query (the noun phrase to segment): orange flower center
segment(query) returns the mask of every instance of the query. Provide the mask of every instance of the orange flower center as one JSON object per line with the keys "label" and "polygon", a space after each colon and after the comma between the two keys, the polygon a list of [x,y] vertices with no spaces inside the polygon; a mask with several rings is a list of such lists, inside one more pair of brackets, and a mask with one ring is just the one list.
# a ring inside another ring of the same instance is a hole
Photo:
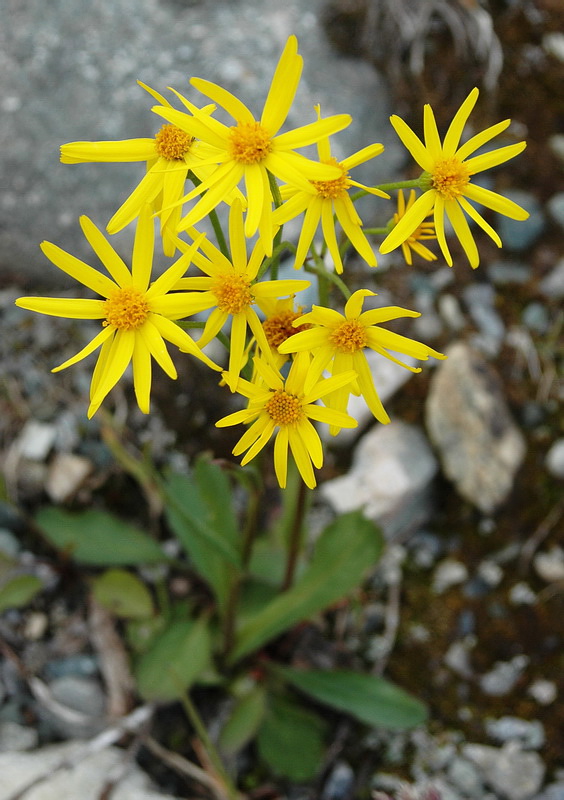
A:
{"label": "orange flower center", "polygon": [[347,320],[337,327],[330,335],[330,341],[334,348],[344,353],[353,353],[366,347],[366,328],[356,320],[352,320]]}
{"label": "orange flower center", "polygon": [[293,322],[301,316],[300,312],[290,310],[286,310],[272,316],[267,319],[262,323],[266,338],[271,348],[276,349],[291,336],[300,331],[309,328],[309,324],[293,327]]}
{"label": "orange flower center", "polygon": [[177,126],[170,124],[164,124],[155,137],[155,147],[158,154],[168,160],[183,160],[185,156],[189,151],[195,139]]}
{"label": "orange flower center", "polygon": [[265,404],[265,410],[276,425],[283,426],[291,425],[297,423],[303,416],[303,410],[299,398],[294,395],[289,394],[283,390],[276,390]]}
{"label": "orange flower center", "polygon": [[333,157],[321,163],[323,163],[339,167],[342,172],[341,176],[335,179],[328,181],[311,181],[321,197],[325,199],[336,199],[344,195],[347,191],[350,185],[348,173],[341,163]]}
{"label": "orange flower center", "polygon": [[462,195],[470,180],[470,173],[466,165],[458,159],[453,157],[441,160],[436,163],[431,176],[431,186],[447,200],[453,200]]}
{"label": "orange flower center", "polygon": [[219,276],[212,290],[216,297],[217,307],[221,310],[231,314],[235,314],[239,313],[249,306],[253,304],[254,300],[250,283],[247,279],[237,273],[227,274]]}
{"label": "orange flower center", "polygon": [[231,154],[234,159],[242,164],[249,165],[257,163],[265,159],[272,149],[272,143],[270,135],[262,125],[258,122],[251,123],[240,123],[236,126],[232,126],[229,133]]}
{"label": "orange flower center", "polygon": [[102,324],[106,326],[110,325],[120,330],[133,330],[139,328],[146,320],[150,312],[150,308],[143,292],[133,287],[127,287],[119,289],[104,302],[105,310],[105,319]]}

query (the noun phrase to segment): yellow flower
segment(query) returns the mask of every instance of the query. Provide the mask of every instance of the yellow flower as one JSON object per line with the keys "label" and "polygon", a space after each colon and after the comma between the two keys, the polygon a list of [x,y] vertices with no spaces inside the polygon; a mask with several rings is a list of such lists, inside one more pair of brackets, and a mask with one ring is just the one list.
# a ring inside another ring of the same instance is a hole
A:
{"label": "yellow flower", "polygon": [[91,382],[88,418],[92,417],[110,391],[120,379],[128,365],[132,362],[135,394],[141,412],[149,413],[151,380],[151,357],[173,380],[178,376],[166,346],[165,340],[192,354],[214,369],[221,369],[204,355],[186,332],[172,321],[187,316],[183,302],[185,296],[168,292],[186,270],[199,240],[150,286],[154,240],[154,227],[150,207],[146,204],[139,217],[133,250],[131,271],[91,220],[85,216],[80,217],[81,228],[89,243],[108,271],[110,278],[50,242],[43,242],[40,249],[58,267],[96,293],[104,299],[81,299],[26,297],[16,299],[16,305],[43,314],[77,319],[102,320],[102,329],[81,351],[52,370],[57,372],[78,362],[101,347]]}
{"label": "yellow flower", "polygon": [[425,190],[380,246],[381,253],[388,253],[405,242],[433,209],[437,238],[443,254],[450,267],[453,262],[446,241],[444,227],[444,213],[448,217],[472,267],[476,268],[479,263],[479,255],[465,213],[491,237],[498,247],[502,246],[500,238],[469,200],[516,220],[526,220],[529,215],[522,207],[497,193],[471,182],[474,175],[503,163],[522,152],[526,146],[525,142],[516,143],[469,158],[473,153],[507,128],[510,124],[510,119],[500,122],[475,135],[459,146],[465,124],[478,98],[478,90],[474,87],[454,117],[441,144],[433,112],[429,104],[424,107],[424,144],[402,119],[394,115],[390,119],[397,134],[424,172],[421,178]]}
{"label": "yellow flower", "polygon": [[310,328],[308,324],[303,326],[297,322],[304,315],[301,307],[294,309],[294,296],[286,298],[266,298],[257,300],[257,304],[265,316],[262,325],[270,350],[271,357],[276,367],[280,368],[284,362],[288,360],[289,356],[280,353],[277,348],[291,336],[302,329]]}
{"label": "yellow flower", "polygon": [[[256,243],[248,259],[247,255],[241,202],[234,200],[229,217],[230,261],[222,252],[205,238],[200,245],[203,253],[195,252],[192,258],[193,262],[205,275],[181,278],[173,288],[187,291],[186,302],[190,315],[212,309],[197,345],[203,347],[213,339],[231,316],[231,330],[229,364],[225,377],[232,390],[246,361],[246,335],[249,328],[265,358],[270,358],[270,347],[260,320],[253,306],[266,298],[278,298],[306,288],[311,284],[303,280],[284,280],[256,281],[257,275],[264,260],[264,250],[260,241]],[[191,227],[188,232],[194,238],[200,234]],[[178,246],[186,250],[187,245],[178,239]]]}
{"label": "yellow flower", "polygon": [[233,449],[233,455],[237,456],[247,451],[242,460],[242,465],[249,463],[266,445],[276,430],[274,449],[274,464],[277,480],[282,488],[286,487],[288,448],[290,449],[304,483],[312,490],[316,485],[313,467],[320,468],[323,463],[323,453],[321,441],[312,420],[344,428],[354,428],[358,423],[345,413],[317,405],[317,400],[351,382],[354,378],[354,372],[343,373],[334,377],[309,382],[309,387],[305,388],[310,366],[310,357],[308,353],[300,353],[294,360],[285,380],[279,372],[260,358],[253,359],[258,379],[255,384],[239,378],[236,388],[237,392],[250,399],[247,408],[224,417],[215,424],[220,428],[241,423],[252,423]]}
{"label": "yellow flower", "polygon": [[[154,138],[139,138],[120,141],[103,141],[97,142],[83,141],[68,143],[61,146],[61,162],[68,164],[91,162],[125,162],[146,161],[147,173],[107,224],[107,231],[112,234],[118,232],[138,216],[145,203],[153,203],[154,210],[161,213],[161,231],[164,255],[173,256],[175,252],[175,235],[182,211],[182,206],[179,202],[183,195],[188,171],[192,170],[201,180],[210,174],[209,158],[218,161],[216,149],[197,140],[175,125],[164,124]],[[167,108],[173,108],[167,100],[144,83],[137,83]],[[184,98],[180,98],[191,113],[198,110]],[[201,113],[208,114],[213,110],[213,106],[207,106]]]}
{"label": "yellow flower", "polygon": [[[350,178],[349,170],[381,154],[385,147],[381,144],[372,144],[339,162],[332,155],[328,136],[319,139],[317,143],[319,162],[337,167],[340,172],[339,176],[331,180],[311,180],[306,188],[302,185],[294,185],[291,181],[281,188],[281,195],[285,202],[274,212],[273,219],[276,226],[282,225],[305,211],[301,234],[299,239],[294,266],[297,270],[303,265],[320,221],[325,239],[337,273],[343,273],[343,266],[336,234],[334,214],[353,247],[370,266],[377,266],[376,256],[373,249],[362,230],[362,220],[358,214],[348,192],[351,186],[358,187],[372,194],[389,199],[389,195],[380,190],[364,186]],[[318,119],[321,119],[319,107],[316,107]]]}
{"label": "yellow flower", "polygon": [[[342,412],[346,410],[350,391],[362,395],[375,418],[385,424],[391,421],[378,396],[364,349],[369,348],[392,361],[414,372],[421,372],[420,368],[411,367],[400,361],[388,351],[404,354],[425,361],[431,356],[442,360],[445,356],[425,345],[402,335],[379,327],[380,323],[403,317],[419,317],[420,313],[395,306],[385,307],[362,311],[364,297],[375,295],[372,291],[365,289],[354,292],[345,305],[344,315],[332,309],[314,305],[311,312],[300,318],[300,323],[310,323],[310,329],[296,334],[279,347],[281,353],[297,353],[308,351],[314,355],[305,384],[305,392],[309,391],[311,384],[316,381],[327,367],[334,376],[354,370],[358,379],[351,385],[344,385],[327,398],[328,405]],[[337,433],[339,428],[332,425],[330,433]]]}
{"label": "yellow flower", "polygon": [[[421,244],[421,240],[427,240],[436,239],[435,227],[434,222],[428,221],[422,221],[401,245],[403,255],[405,260],[408,265],[412,266],[412,250],[426,260],[431,261],[437,260],[437,256],[425,246]],[[412,188],[406,205],[402,189],[398,193],[398,202],[397,211],[394,215],[393,220],[393,226],[397,225],[399,222],[411,208],[415,202],[416,194]],[[433,213],[430,210],[425,219]]]}
{"label": "yellow flower", "polygon": [[180,225],[179,230],[185,230],[206,216],[244,177],[248,207],[245,223],[245,235],[250,238],[258,230],[266,254],[271,256],[273,235],[271,191],[269,181],[269,173],[286,182],[295,184],[307,191],[310,185],[309,180],[328,180],[339,177],[341,171],[333,165],[321,165],[295,152],[296,148],[307,146],[346,127],[352,119],[346,114],[338,115],[277,135],[287,117],[297,89],[302,69],[302,58],[298,55],[296,36],[290,36],[276,68],[260,120],[256,120],[250,110],[235,96],[218,85],[199,78],[192,78],[191,84],[228,112],[237,123],[230,127],[196,110],[191,115],[158,105],[152,109],[175,126],[221,150],[220,165],[209,178],[187,195],[184,200],[192,199],[205,190],[205,194],[188,213]]}

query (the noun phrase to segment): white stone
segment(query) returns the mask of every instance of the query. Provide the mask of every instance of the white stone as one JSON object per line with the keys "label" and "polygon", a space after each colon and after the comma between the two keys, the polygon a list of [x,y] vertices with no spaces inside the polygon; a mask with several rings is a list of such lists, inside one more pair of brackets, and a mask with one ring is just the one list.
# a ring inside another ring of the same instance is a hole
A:
{"label": "white stone", "polygon": [[447,558],[439,563],[433,575],[433,591],[437,594],[444,592],[449,588],[465,581],[468,577],[468,572],[467,568],[464,564],[453,559]]}
{"label": "white stone", "polygon": [[55,426],[32,419],[26,422],[16,442],[16,446],[21,457],[36,461],[44,461],[52,448],[56,435],[56,430]]}
{"label": "white stone", "polygon": [[412,530],[428,516],[428,491],[438,465],[422,432],[416,427],[399,422],[392,422],[388,426],[375,426],[361,439],[354,453],[352,467],[346,475],[329,481],[322,485],[321,493],[338,513],[362,508],[367,517],[381,524],[386,534],[390,538]]}
{"label": "white stone", "polygon": [[529,800],[540,790],[545,772],[545,766],[538,754],[534,752],[525,752],[516,742],[508,742],[503,747],[499,748],[476,744],[467,744],[462,747],[462,755],[478,766],[487,784],[502,797],[508,800]]}
{"label": "white stone", "polygon": [[558,32],[551,32],[544,35],[542,39],[542,46],[546,53],[553,56],[562,62],[564,62],[564,33]]}
{"label": "white stone", "polygon": [[480,688],[487,694],[491,696],[503,696],[509,693],[513,688],[529,662],[527,655],[518,655],[507,662],[496,662],[494,666],[489,672],[482,675],[479,681]]}
{"label": "white stone", "polygon": [[533,560],[533,565],[538,575],[548,583],[555,583],[564,580],[564,551],[559,545],[555,545],[548,551],[542,551],[537,553]]}
{"label": "white stone", "polygon": [[50,464],[46,479],[45,488],[48,495],[55,503],[62,503],[72,498],[86,478],[93,470],[93,463],[85,457],[69,453],[57,453]]}
{"label": "white stone", "polygon": [[559,438],[550,448],[545,459],[545,464],[548,471],[553,477],[564,478],[564,438]]}
{"label": "white stone", "polygon": [[549,705],[555,701],[558,695],[558,690],[556,684],[552,681],[544,679],[536,679],[528,688],[527,693],[538,703],[544,706]]}
{"label": "white stone", "polygon": [[514,605],[531,605],[535,603],[537,599],[536,594],[526,582],[520,581],[512,586],[509,592],[509,600]]}
{"label": "white stone", "polygon": [[0,754],[0,774],[2,778],[2,797],[6,797],[21,790],[35,779],[46,775],[45,779],[25,793],[25,800],[59,800],[80,798],[80,800],[99,800],[110,776],[127,762],[127,770],[125,775],[112,792],[112,800],[176,800],[172,796],[163,794],[152,789],[149,778],[142,770],[129,760],[125,752],[116,747],[112,747],[88,756],[71,769],[58,771],[51,775],[52,771],[64,758],[70,758],[80,750],[83,744],[72,741],[43,748],[31,753],[9,752]]}

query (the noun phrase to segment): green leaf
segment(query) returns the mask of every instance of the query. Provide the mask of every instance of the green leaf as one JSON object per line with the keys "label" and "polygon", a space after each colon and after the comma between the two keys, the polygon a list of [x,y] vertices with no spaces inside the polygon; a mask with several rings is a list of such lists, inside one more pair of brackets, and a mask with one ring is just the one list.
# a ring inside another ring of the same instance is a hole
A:
{"label": "green leaf", "polygon": [[424,704],[394,684],[380,677],[346,670],[329,671],[319,670],[298,670],[289,668],[277,667],[274,672],[281,675],[294,686],[316,700],[353,716],[367,725],[384,727],[392,729],[404,729],[416,726],[425,721],[427,712]]}
{"label": "green leaf", "polygon": [[241,626],[230,661],[235,661],[254,651],[297,623],[330,606],[359,585],[367,569],[376,564],[382,548],[382,539],[378,528],[358,512],[353,512],[340,517],[324,530],[317,543],[312,562],[295,585],[269,603],[253,617]]}
{"label": "green leaf", "polygon": [[43,583],[38,577],[31,575],[20,575],[7,580],[0,588],[0,613],[8,609],[25,607],[43,587]]}
{"label": "green leaf", "polygon": [[54,507],[47,507],[39,511],[35,519],[48,541],[60,550],[67,553],[78,563],[100,566],[128,565],[163,562],[168,559],[157,543],[149,536],[140,530],[103,511],[91,510],[75,513]]}
{"label": "green leaf", "polygon": [[108,570],[92,581],[93,594],[98,603],[117,616],[126,619],[141,619],[150,617],[155,613],[151,594],[143,582],[136,576],[125,570],[116,568]]}
{"label": "green leaf", "polygon": [[197,621],[178,620],[172,623],[154,642],[148,652],[141,656],[136,666],[135,673],[138,690],[145,700],[168,701],[178,699],[211,664],[211,637],[205,618]]}
{"label": "green leaf", "polygon": [[241,750],[256,734],[265,714],[266,708],[266,693],[264,687],[255,685],[249,692],[238,698],[234,705],[230,715],[221,731],[219,738],[219,748],[227,756],[235,754]]}
{"label": "green leaf", "polygon": [[225,610],[229,600],[232,582],[237,574],[240,561],[237,521],[228,481],[219,466],[201,458],[192,476],[173,473],[167,477],[164,487],[166,502],[166,515],[170,526],[194,564],[199,574],[211,587],[217,599],[220,610]]}
{"label": "green leaf", "polygon": [[258,733],[257,742],[259,754],[275,773],[295,781],[304,781],[313,778],[320,769],[324,753],[324,738],[326,731],[326,725],[317,715],[299,707],[286,698],[270,695],[267,713]]}

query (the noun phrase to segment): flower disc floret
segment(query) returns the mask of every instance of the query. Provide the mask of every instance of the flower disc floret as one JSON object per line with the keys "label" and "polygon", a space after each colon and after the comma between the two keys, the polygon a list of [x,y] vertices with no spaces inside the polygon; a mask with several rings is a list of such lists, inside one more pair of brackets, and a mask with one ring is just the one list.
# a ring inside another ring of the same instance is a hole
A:
{"label": "flower disc floret", "polygon": [[302,316],[301,312],[295,311],[289,309],[280,312],[264,320],[262,326],[267,340],[271,348],[276,349],[285,341],[299,330],[305,329],[310,326],[294,326],[294,322]]}
{"label": "flower disc floret", "polygon": [[470,181],[470,172],[467,166],[457,158],[449,158],[438,161],[435,165],[431,177],[431,184],[433,188],[447,200],[455,200],[459,197],[464,194],[464,190]]}
{"label": "flower disc floret", "polygon": [[356,319],[352,319],[346,321],[341,324],[330,334],[329,339],[335,350],[345,353],[353,353],[364,348],[367,344],[366,333],[366,327]]}
{"label": "flower disc floret", "polygon": [[244,165],[249,165],[261,162],[268,156],[272,149],[272,143],[270,133],[257,121],[250,123],[240,123],[236,126],[231,126],[229,137],[231,154],[234,160]]}
{"label": "flower disc floret", "polygon": [[150,307],[143,292],[133,286],[119,289],[104,302],[105,318],[102,324],[106,326],[110,325],[119,330],[135,330],[144,324],[150,312]]}
{"label": "flower disc floret", "polygon": [[240,313],[253,304],[254,300],[251,286],[251,282],[242,275],[233,272],[222,275],[213,285],[212,290],[215,295],[217,302],[217,308],[229,314],[236,314]]}
{"label": "flower disc floret", "polygon": [[274,392],[265,405],[265,409],[270,418],[276,425],[281,426],[293,425],[303,418],[304,414],[300,399],[294,395],[292,395],[283,390],[279,390]]}
{"label": "flower disc floret", "polygon": [[351,184],[348,173],[345,167],[333,157],[320,163],[330,164],[340,168],[342,172],[341,176],[333,180],[325,181],[312,181],[312,182],[321,198],[334,200],[343,197],[346,193]]}
{"label": "flower disc floret", "polygon": [[194,138],[178,127],[171,124],[164,124],[155,137],[155,149],[158,155],[168,160],[183,160],[194,142]]}

